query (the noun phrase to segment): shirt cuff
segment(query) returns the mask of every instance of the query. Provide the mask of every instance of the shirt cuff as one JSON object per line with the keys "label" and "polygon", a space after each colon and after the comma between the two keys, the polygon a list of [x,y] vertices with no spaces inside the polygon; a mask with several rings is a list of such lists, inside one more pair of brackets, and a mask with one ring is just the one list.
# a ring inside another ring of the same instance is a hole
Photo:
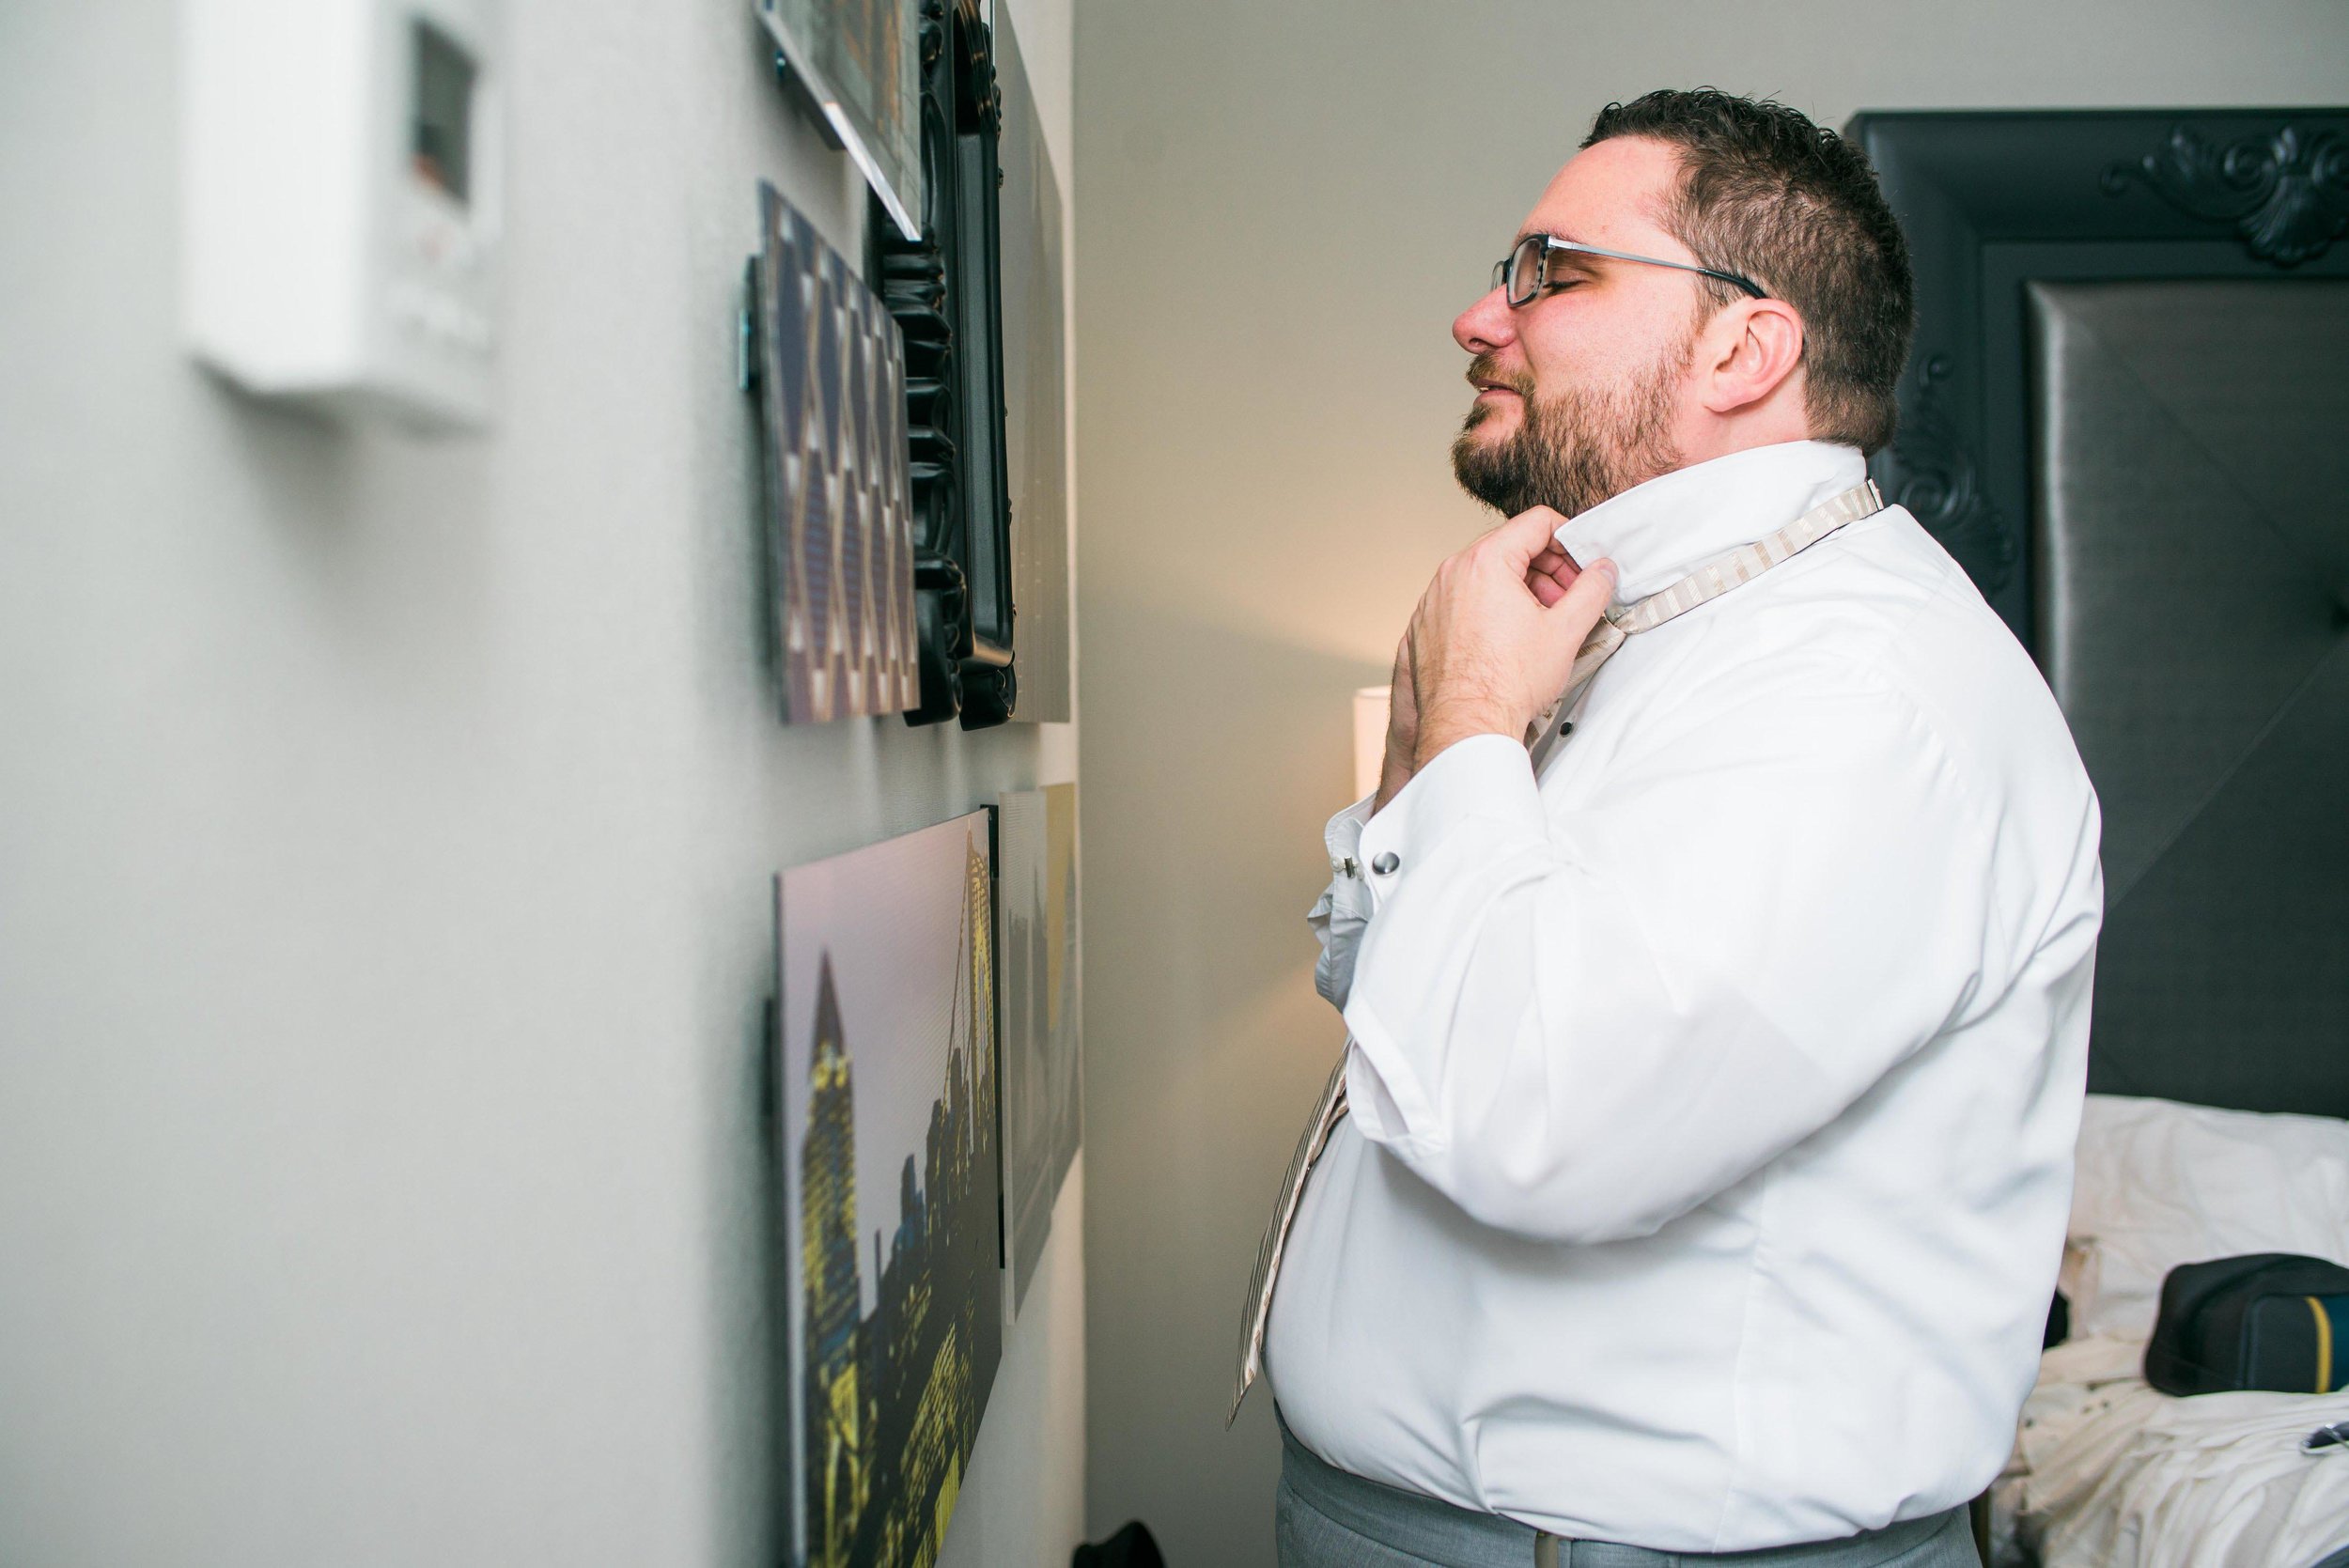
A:
{"label": "shirt cuff", "polygon": [[1343,1012],[1349,994],[1356,948],[1372,908],[1359,857],[1359,839],[1376,797],[1366,797],[1335,815],[1325,828],[1325,844],[1329,853],[1332,877],[1307,917],[1322,948],[1314,971],[1318,994]]}
{"label": "shirt cuff", "polygon": [[1466,738],[1439,754],[1365,827],[1358,846],[1375,912],[1392,902],[1401,925],[1383,932],[1383,951],[1350,990],[1343,1010],[1352,1039],[1347,1079],[1350,1111],[1366,1140],[1398,1150],[1435,1153],[1447,1141],[1432,1094],[1439,1064],[1423,1060],[1414,1037],[1425,1031],[1430,981],[1442,970],[1447,951],[1463,937],[1459,923],[1495,876],[1522,875],[1528,846],[1548,843],[1548,823],[1526,750],[1515,737],[1492,735]]}
{"label": "shirt cuff", "polygon": [[1360,841],[1365,826],[1370,820],[1376,797],[1374,793],[1354,802],[1332,816],[1325,828],[1325,843],[1334,872],[1342,873],[1345,861],[1359,859]]}
{"label": "shirt cuff", "polygon": [[1452,833],[1471,820],[1495,821],[1540,835],[1548,831],[1538,789],[1524,744],[1505,735],[1481,735],[1460,740],[1435,756],[1359,833],[1355,850],[1376,909]]}

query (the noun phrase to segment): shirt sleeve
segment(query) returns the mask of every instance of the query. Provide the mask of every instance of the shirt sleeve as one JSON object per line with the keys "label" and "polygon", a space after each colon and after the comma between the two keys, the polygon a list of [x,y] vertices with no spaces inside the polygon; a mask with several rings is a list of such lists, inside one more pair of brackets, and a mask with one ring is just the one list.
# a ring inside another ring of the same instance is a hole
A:
{"label": "shirt sleeve", "polygon": [[1781,670],[1772,682],[1727,680],[1688,713],[1649,722],[1650,740],[1610,759],[1605,785],[1579,806],[1546,808],[1522,745],[1504,736],[1472,737],[1439,753],[1362,831],[1358,849],[1372,898],[1342,1009],[1351,1033],[1348,1099],[1357,1128],[1485,1224],[1550,1240],[1602,1241],[1644,1235],[1739,1181],[1824,1126],[1999,983],[1990,828],[1979,800],[1909,698],[1846,681],[1787,682]]}
{"label": "shirt sleeve", "polygon": [[1306,917],[1322,949],[1315,970],[1315,988],[1330,1003],[1343,1011],[1350,989],[1357,948],[1371,909],[1369,891],[1360,865],[1359,844],[1376,797],[1366,797],[1332,816],[1324,832],[1332,874],[1331,880]]}

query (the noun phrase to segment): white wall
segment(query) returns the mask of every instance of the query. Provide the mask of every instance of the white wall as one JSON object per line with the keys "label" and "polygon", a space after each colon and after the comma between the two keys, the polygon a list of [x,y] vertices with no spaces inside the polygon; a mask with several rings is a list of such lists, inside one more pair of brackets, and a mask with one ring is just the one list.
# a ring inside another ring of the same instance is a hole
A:
{"label": "white wall", "polygon": [[[911,730],[894,720],[784,730],[759,664],[754,411],[734,385],[733,309],[764,176],[857,256],[863,200],[851,171],[777,95],[749,1],[510,0],[512,144],[504,379],[494,436],[436,442],[336,431],[241,398],[190,365],[178,321],[177,17],[169,0],[14,0],[0,8],[0,1561],[15,1564],[767,1564],[776,1560],[758,1032],[770,978],[769,877],[775,869],[956,815],[1006,788],[1075,776],[1074,726]],[[945,1561],[1062,1564],[1081,1523],[1082,1175],[1064,1193],[1039,1296],[1014,1330]],[[1063,177],[1071,167],[1069,0],[1017,0],[1017,15]]]}
{"label": "white wall", "polygon": [[1133,1514],[1151,1521],[1176,1568],[1268,1564],[1276,1445],[1268,1401],[1256,1396],[1235,1434],[1221,1431],[1243,1286],[1280,1173],[1343,1035],[1312,989],[1304,911],[1327,877],[1319,828],[1350,791],[1350,689],[1382,680],[1404,621],[1436,562],[1485,524],[1451,484],[1445,454],[1468,398],[1447,328],[1601,104],[1657,86],[1709,85],[1780,97],[1834,126],[1861,107],[2341,102],[2349,99],[2349,10],[2334,0],[1085,0],[1078,30],[1080,408],[1087,565],[1080,592],[1086,777],[1090,1514],[1096,1534]]}

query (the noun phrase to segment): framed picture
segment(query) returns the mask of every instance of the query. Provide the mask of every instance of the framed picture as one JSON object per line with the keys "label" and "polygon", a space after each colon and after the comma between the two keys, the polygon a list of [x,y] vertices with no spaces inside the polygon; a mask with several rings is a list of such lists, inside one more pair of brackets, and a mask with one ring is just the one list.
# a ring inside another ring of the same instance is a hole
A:
{"label": "framed picture", "polygon": [[1002,108],[1000,212],[1003,376],[1012,590],[1018,626],[1016,721],[1066,722],[1072,717],[1071,684],[1063,212],[1060,188],[1007,8],[998,7],[992,34]]}
{"label": "framed picture", "polygon": [[999,144],[1003,109],[988,29],[976,0],[924,0],[922,70],[924,195],[922,233],[910,240],[880,221],[867,222],[867,272],[904,333],[909,381],[920,657],[920,699],[907,722],[919,724],[956,720],[967,730],[1000,724],[1012,718],[1017,699],[1013,632],[1015,606],[1006,466],[999,221]]}
{"label": "framed picture", "polygon": [[807,221],[771,187],[761,184],[762,249],[751,267],[751,378],[760,399],[774,645],[783,718],[795,722],[905,711],[919,698],[912,522],[902,342],[894,320]]}
{"label": "framed picture", "polygon": [[802,1568],[886,1568],[937,1558],[1000,1360],[1003,1333],[989,813],[985,811],[782,874],[777,882],[779,1046],[775,1053],[785,1341],[789,1561]]}
{"label": "framed picture", "polygon": [[1075,784],[1059,784],[1001,797],[997,894],[1006,1245],[1015,1312],[1021,1310],[1050,1229],[1054,1203],[1081,1141],[1082,1072],[1080,1049]]}
{"label": "framed picture", "polygon": [[891,221],[910,241],[921,238],[924,195],[919,69],[920,0],[755,0],[759,16],[815,109],[858,165]]}

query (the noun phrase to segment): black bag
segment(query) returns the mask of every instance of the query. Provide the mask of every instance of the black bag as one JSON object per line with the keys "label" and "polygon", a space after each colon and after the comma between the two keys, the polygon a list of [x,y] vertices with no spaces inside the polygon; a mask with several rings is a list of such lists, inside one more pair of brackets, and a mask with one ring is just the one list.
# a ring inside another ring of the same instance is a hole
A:
{"label": "black bag", "polygon": [[2251,1389],[2306,1393],[2332,1393],[2349,1383],[2349,1268],[2315,1258],[2288,1254],[2253,1254],[2179,1265],[2164,1279],[2155,1326],[2144,1357],[2144,1377],[2154,1388],[2174,1396]]}
{"label": "black bag", "polygon": [[1097,1545],[1080,1545],[1073,1552],[1071,1568],[1165,1568],[1160,1551],[1147,1528],[1139,1521],[1130,1521],[1107,1542]]}

